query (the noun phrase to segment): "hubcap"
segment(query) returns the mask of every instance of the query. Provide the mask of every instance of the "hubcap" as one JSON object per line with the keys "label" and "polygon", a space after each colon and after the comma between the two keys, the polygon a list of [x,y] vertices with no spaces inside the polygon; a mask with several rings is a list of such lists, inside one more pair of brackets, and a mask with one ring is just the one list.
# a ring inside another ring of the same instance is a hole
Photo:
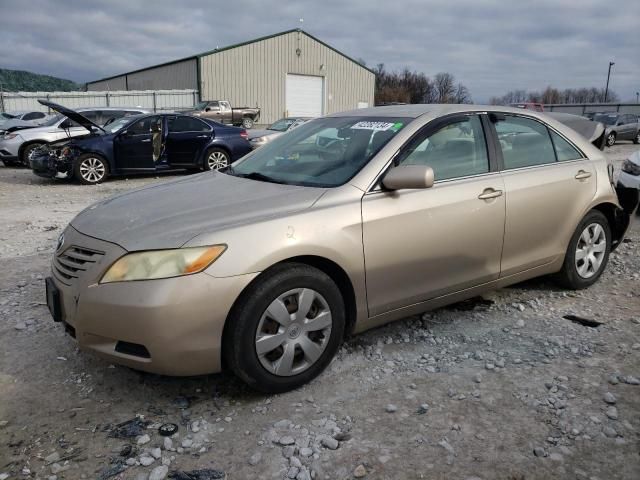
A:
{"label": "hubcap", "polygon": [[575,258],[575,263],[578,274],[583,278],[591,278],[599,271],[604,259],[606,248],[606,236],[603,227],[596,223],[592,223],[585,228],[579,238],[576,249]]}
{"label": "hubcap", "polygon": [[228,165],[228,161],[227,157],[223,152],[215,151],[210,154],[208,158],[208,165],[211,170],[217,170],[225,167]]}
{"label": "hubcap", "polygon": [[611,146],[615,141],[615,137],[612,133],[611,136],[610,134],[608,138],[608,142]]}
{"label": "hubcap", "polygon": [[104,177],[106,170],[104,165],[98,158],[90,157],[84,160],[83,160],[80,166],[80,173],[83,178],[87,181],[93,183],[99,182]]}
{"label": "hubcap", "polygon": [[263,367],[271,373],[280,376],[289,376],[296,375],[310,368],[320,357],[326,348],[330,337],[332,325],[332,315],[328,304],[322,295],[313,289],[305,288],[300,288],[288,291],[273,300],[261,317],[257,330],[255,340],[256,353]]}

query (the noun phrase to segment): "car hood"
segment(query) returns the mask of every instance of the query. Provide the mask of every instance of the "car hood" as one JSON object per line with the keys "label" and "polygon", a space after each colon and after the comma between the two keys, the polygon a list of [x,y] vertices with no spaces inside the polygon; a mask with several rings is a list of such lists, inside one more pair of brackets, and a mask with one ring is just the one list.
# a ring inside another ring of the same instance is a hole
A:
{"label": "car hood", "polygon": [[267,136],[271,136],[277,134],[281,134],[284,132],[281,132],[273,130],[263,129],[251,129],[247,131],[249,140],[256,138]]}
{"label": "car hood", "polygon": [[52,109],[72,120],[91,132],[95,129],[103,131],[102,127],[101,127],[79,113],[61,105],[51,102],[43,100],[38,100],[39,103]]}
{"label": "car hood", "polygon": [[237,177],[217,172],[207,172],[125,193],[100,202],[84,210],[71,222],[71,226],[83,234],[117,244],[129,251],[172,248],[179,248],[197,235],[296,212],[310,208],[327,189],[276,184]]}

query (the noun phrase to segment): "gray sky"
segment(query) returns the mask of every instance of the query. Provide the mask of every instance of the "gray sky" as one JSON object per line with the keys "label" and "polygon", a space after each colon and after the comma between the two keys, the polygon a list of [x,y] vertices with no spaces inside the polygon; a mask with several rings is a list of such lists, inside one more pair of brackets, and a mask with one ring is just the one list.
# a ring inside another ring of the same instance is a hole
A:
{"label": "gray sky", "polygon": [[384,62],[388,69],[399,69],[405,66],[432,75],[442,71],[451,72],[470,89],[475,101],[482,102],[513,89],[542,89],[549,85],[557,87],[605,87],[608,61],[614,61],[610,86],[624,100],[635,100],[635,92],[640,91],[640,0],[620,0],[605,3],[601,0],[460,0],[438,1],[402,0],[387,1],[357,0],[288,1],[280,0],[224,0],[163,1],[110,0],[102,3],[85,0],[0,0],[0,67],[27,70],[83,82],[167,61],[300,26],[299,18],[304,18],[303,29],[354,58],[363,58],[369,66]]}

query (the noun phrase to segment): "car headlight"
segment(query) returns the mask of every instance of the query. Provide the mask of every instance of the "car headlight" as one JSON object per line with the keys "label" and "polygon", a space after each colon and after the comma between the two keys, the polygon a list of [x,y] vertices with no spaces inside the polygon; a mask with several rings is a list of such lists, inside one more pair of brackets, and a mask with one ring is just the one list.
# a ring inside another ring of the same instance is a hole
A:
{"label": "car headlight", "polygon": [[625,172],[630,174],[636,176],[640,175],[640,165],[637,164],[628,159],[626,159],[623,163],[621,169]]}
{"label": "car headlight", "polygon": [[125,255],[115,262],[107,271],[99,283],[106,283],[126,281],[158,279],[194,274],[202,271],[219,258],[226,249],[226,245],[215,245],[213,246],[181,248],[176,249],[136,252]]}
{"label": "car headlight", "polygon": [[4,139],[8,140],[13,139],[19,136],[15,133],[8,133],[4,135]]}
{"label": "car headlight", "polygon": [[261,137],[252,138],[250,141],[253,143],[266,143],[267,141],[267,137],[265,136]]}

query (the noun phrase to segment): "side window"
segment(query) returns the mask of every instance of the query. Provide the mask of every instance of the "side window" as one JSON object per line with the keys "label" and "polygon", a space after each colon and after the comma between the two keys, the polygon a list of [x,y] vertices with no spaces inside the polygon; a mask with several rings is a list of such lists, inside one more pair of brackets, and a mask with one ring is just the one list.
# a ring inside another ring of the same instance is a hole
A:
{"label": "side window", "polygon": [[128,127],[127,130],[130,134],[136,135],[151,134],[151,122],[157,117],[146,117],[136,122],[135,122]]}
{"label": "side window", "polygon": [[420,136],[412,141],[408,147],[400,156],[396,164],[409,165],[427,165],[433,169],[435,181],[486,173],[490,170],[485,139],[480,117],[474,115],[459,119],[448,124],[426,137]]}
{"label": "side window", "polygon": [[86,118],[92,122],[98,124],[100,124],[100,120],[101,112],[99,111],[80,111],[79,113]]}
{"label": "side window", "polygon": [[544,125],[536,121],[522,117],[506,116],[506,118],[495,123],[495,127],[499,140],[503,156],[505,170],[554,163],[556,160],[554,150],[548,130]]}
{"label": "side window", "polygon": [[188,116],[181,116],[177,117],[173,117],[169,119],[169,132],[207,132],[211,130],[209,126],[200,120],[196,118]]}
{"label": "side window", "polygon": [[35,120],[39,119],[44,118],[45,114],[40,112],[33,112],[26,114],[23,118],[23,120],[27,121],[28,120]]}
{"label": "side window", "polygon": [[566,161],[580,159],[584,157],[579,151],[563,138],[554,131],[550,131],[552,139],[555,149],[557,161]]}
{"label": "side window", "polygon": [[219,106],[219,102],[217,101],[213,101],[208,103],[207,108],[211,111],[218,111],[220,107]]}

